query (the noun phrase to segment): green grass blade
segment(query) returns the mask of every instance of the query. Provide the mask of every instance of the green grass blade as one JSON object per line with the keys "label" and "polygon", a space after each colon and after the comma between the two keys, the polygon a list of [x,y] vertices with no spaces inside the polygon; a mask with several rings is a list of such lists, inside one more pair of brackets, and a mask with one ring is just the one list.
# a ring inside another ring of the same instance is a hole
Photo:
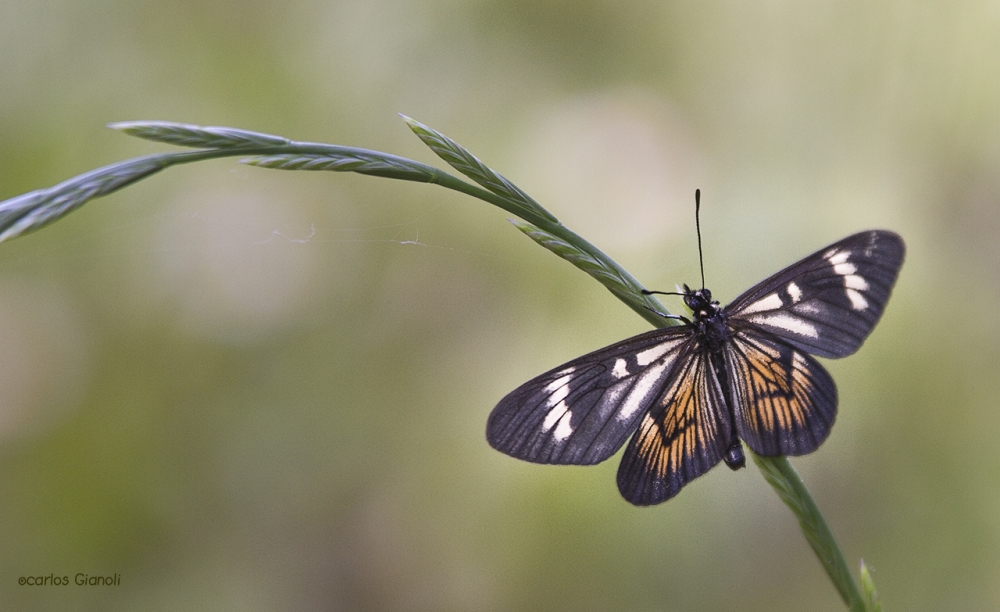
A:
{"label": "green grass blade", "polygon": [[134,136],[159,142],[191,147],[207,147],[193,152],[158,154],[118,162],[77,176],[51,187],[29,192],[0,202],[0,242],[31,232],[57,220],[91,200],[109,194],[172,165],[222,157],[241,156],[247,164],[271,168],[286,169],[346,171],[389,178],[436,184],[476,197],[511,211],[513,207],[504,199],[488,191],[460,180],[434,167],[404,158],[380,152],[342,146],[295,142],[278,136],[224,127],[203,127],[186,124],[152,121],[113,123],[112,128]]}
{"label": "green grass blade", "polygon": [[603,285],[616,296],[657,327],[676,324],[677,320],[664,318],[660,313],[665,313],[662,305],[652,296],[641,294],[642,286],[619,267],[609,264],[606,257],[602,258],[595,254],[593,250],[574,244],[575,240],[565,236],[561,237],[524,221],[509,219],[512,224],[537,243],[587,273]]}
{"label": "green grass blade", "polygon": [[432,167],[401,159],[395,160],[383,154],[355,150],[350,152],[304,153],[284,153],[246,158],[240,161],[245,164],[272,169],[291,170],[353,172],[381,177],[422,182],[434,182],[440,171]]}
{"label": "green grass blade", "polygon": [[208,127],[179,123],[159,121],[112,122],[108,127],[138,138],[180,146],[195,148],[217,149],[239,147],[274,147],[292,144],[290,140],[279,136],[226,127]]}
{"label": "green grass blade", "polygon": [[538,216],[552,223],[559,223],[556,218],[510,181],[487,166],[467,150],[443,134],[408,117],[401,115],[413,132],[438,156],[461,173],[491,192],[508,200],[518,208],[530,214],[521,216]]}
{"label": "green grass blade", "polygon": [[30,192],[0,202],[0,242],[7,240],[38,229],[55,221],[78,208],[91,199],[109,194],[137,181],[156,173],[170,165],[163,155],[154,155],[105,166],[75,177],[51,187]]}

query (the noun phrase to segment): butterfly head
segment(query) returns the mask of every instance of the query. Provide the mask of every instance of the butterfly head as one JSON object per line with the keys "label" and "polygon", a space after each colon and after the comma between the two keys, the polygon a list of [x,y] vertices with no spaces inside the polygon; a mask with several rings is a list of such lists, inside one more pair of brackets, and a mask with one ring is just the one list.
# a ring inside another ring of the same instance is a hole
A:
{"label": "butterfly head", "polygon": [[697,290],[693,290],[685,284],[684,287],[684,303],[692,312],[696,320],[700,320],[710,318],[718,314],[720,310],[720,305],[718,301],[713,301],[710,290],[703,288]]}

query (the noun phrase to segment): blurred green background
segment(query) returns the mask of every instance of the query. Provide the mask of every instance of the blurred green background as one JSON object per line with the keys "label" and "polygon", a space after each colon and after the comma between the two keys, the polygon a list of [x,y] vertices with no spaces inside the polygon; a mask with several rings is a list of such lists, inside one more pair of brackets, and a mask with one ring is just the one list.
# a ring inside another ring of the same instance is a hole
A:
{"label": "blurred green background", "polygon": [[[717,468],[662,506],[638,510],[621,500],[615,485],[616,458],[592,468],[535,466],[500,455],[484,442],[485,418],[503,394],[550,367],[649,327],[595,282],[526,239],[489,205],[431,186],[328,173],[281,173],[224,160],[173,169],[90,205],[40,232],[0,246],[0,607],[13,610],[462,610],[840,610],[844,608],[789,513],[753,466],[739,473]],[[907,239],[907,260],[884,319],[858,355],[828,365],[840,386],[840,416],[829,440],[813,455],[793,460],[829,521],[853,567],[864,556],[888,611],[1000,610],[1000,317],[1000,9],[995,2],[865,3],[468,0],[241,1],[7,0],[0,3],[0,199],[47,186],[108,162],[169,149],[106,130],[108,121],[156,119],[241,127],[299,139],[368,147],[438,164],[395,114],[402,111],[460,141],[654,289],[698,281],[692,195],[702,189],[707,284],[724,303],[784,265],[854,231],[885,226]],[[120,587],[18,587],[21,575],[120,574]]]}

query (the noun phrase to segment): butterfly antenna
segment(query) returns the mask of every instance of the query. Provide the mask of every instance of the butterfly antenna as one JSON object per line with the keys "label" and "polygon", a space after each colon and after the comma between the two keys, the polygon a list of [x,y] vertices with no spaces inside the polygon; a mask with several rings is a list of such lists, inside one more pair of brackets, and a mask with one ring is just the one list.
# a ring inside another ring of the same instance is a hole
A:
{"label": "butterfly antenna", "polygon": [[705,283],[701,236],[700,229],[700,189],[696,189],[695,195],[696,205],[696,229],[698,242],[699,260],[701,273],[702,289],[705,289]]}

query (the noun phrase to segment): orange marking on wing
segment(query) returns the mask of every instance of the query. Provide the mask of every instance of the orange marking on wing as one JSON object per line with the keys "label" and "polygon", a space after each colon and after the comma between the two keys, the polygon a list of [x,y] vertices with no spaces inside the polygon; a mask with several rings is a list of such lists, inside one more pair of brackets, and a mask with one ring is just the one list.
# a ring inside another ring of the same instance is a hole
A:
{"label": "orange marking on wing", "polygon": [[639,432],[639,456],[657,478],[663,479],[680,471],[685,463],[699,454],[700,441],[712,439],[712,432],[700,431],[709,420],[708,407],[703,405],[707,400],[709,389],[704,367],[695,367],[694,362],[702,363],[698,360],[694,360],[675,376],[670,386],[663,395],[660,422],[654,416],[655,410],[644,417]]}
{"label": "orange marking on wing", "polygon": [[791,355],[791,360],[776,358],[772,350],[762,350],[758,345],[742,344],[747,361],[749,380],[747,401],[754,406],[746,406],[748,421],[756,431],[790,430],[807,426],[807,413],[811,403],[811,396],[815,389],[814,381],[811,379],[805,358],[796,350]]}

